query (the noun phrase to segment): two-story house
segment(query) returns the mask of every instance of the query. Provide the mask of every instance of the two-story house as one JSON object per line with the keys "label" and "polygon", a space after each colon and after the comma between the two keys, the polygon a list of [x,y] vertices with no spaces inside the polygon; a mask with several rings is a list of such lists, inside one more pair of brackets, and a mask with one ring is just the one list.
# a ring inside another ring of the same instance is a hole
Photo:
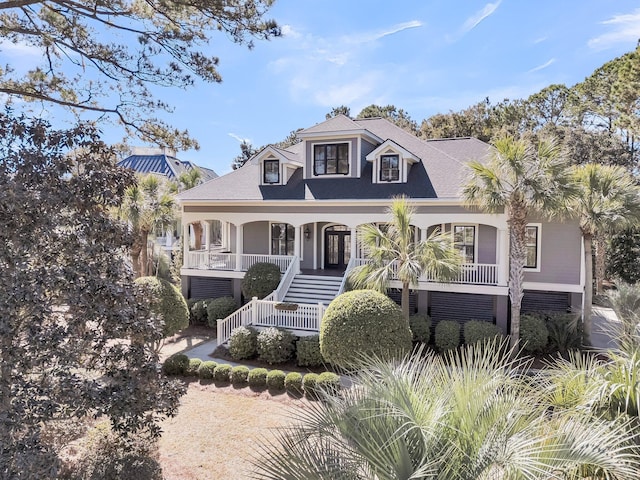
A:
{"label": "two-story house", "polygon": [[[358,226],[368,223],[384,223],[388,218],[386,210],[394,196],[405,195],[416,208],[413,220],[417,240],[425,238],[436,228],[449,233],[464,262],[460,276],[446,284],[427,277],[421,279],[412,296],[414,309],[429,313],[435,322],[445,319],[464,321],[474,319],[494,322],[507,331],[509,310],[508,289],[509,238],[506,214],[487,214],[465,207],[459,192],[468,173],[467,164],[470,160],[488,161],[492,147],[474,138],[461,138],[423,141],[382,118],[353,119],[340,115],[297,133],[301,143],[285,149],[268,146],[239,169],[180,194],[184,223],[204,221],[206,231],[221,231],[215,246],[209,232],[203,250],[184,250],[183,291],[188,298],[207,298],[230,295],[240,298],[240,282],[249,265],[266,260],[278,264],[284,274],[279,288],[263,302],[249,302],[231,323],[278,324],[300,329],[317,329],[323,306],[344,288],[344,272],[365,261],[358,242]],[[527,258],[523,310],[563,310],[581,307],[584,282],[581,233],[576,223],[531,218],[527,234]],[[299,303],[298,311],[278,310],[278,302]],[[229,330],[225,326],[219,333],[225,338]],[[298,320],[284,319],[284,315],[299,316]]]}

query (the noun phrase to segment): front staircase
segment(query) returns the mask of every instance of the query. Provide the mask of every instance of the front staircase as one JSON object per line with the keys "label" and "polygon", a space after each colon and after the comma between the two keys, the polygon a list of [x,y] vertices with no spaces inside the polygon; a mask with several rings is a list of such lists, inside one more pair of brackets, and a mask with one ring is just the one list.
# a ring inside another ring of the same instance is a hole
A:
{"label": "front staircase", "polygon": [[342,281],[342,277],[307,275],[298,274],[294,278],[282,301],[287,303],[308,304],[314,304],[321,303],[328,305],[338,294]]}

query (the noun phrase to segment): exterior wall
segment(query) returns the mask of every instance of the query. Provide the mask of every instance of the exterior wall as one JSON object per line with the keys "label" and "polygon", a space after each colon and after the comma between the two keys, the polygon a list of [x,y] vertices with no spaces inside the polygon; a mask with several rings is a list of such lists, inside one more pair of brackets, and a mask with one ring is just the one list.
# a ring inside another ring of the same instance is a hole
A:
{"label": "exterior wall", "polygon": [[478,258],[477,263],[484,264],[493,264],[497,263],[497,254],[496,250],[497,244],[497,229],[487,225],[480,224],[478,230]]}
{"label": "exterior wall", "polygon": [[[300,265],[300,268],[305,269],[313,269],[313,253],[314,255],[313,246],[314,242],[313,233],[313,223],[303,226],[302,232],[302,257]],[[304,237],[304,227],[308,227],[310,234],[309,240]]]}
{"label": "exterior wall", "polygon": [[[327,140],[315,139],[309,139],[304,141],[305,145],[305,170],[307,179],[328,177],[327,178],[351,177],[356,178],[360,176],[360,160],[358,156],[358,139],[352,137],[350,138],[326,139]],[[313,171],[313,145],[318,144],[333,144],[335,143],[349,143],[349,152],[350,158],[349,171],[349,175],[340,175],[314,176]]]}
{"label": "exterior wall", "polygon": [[252,222],[244,225],[243,236],[244,243],[243,244],[243,253],[248,254],[270,254],[269,229],[269,222],[262,221],[260,222]]}
{"label": "exterior wall", "polygon": [[236,252],[236,226],[232,224],[230,226],[230,235],[229,250],[232,252]]}
{"label": "exterior wall", "polygon": [[[381,214],[386,215],[386,210],[392,201],[383,202],[379,205],[363,205],[342,203],[337,206],[333,205],[309,204],[301,201],[296,205],[253,205],[249,206],[233,205],[184,205],[184,213],[239,213],[244,214],[248,213],[281,214],[303,213],[308,214],[342,214],[346,213],[363,214]],[[481,213],[471,211],[461,206],[453,205],[420,205],[416,207],[415,216],[435,214],[469,214],[480,217]],[[499,215],[489,215],[494,218]]]}
{"label": "exterior wall", "polygon": [[582,259],[581,248],[581,234],[577,223],[542,222],[541,233],[540,272],[525,271],[525,282],[531,282],[579,285]]}
{"label": "exterior wall", "polygon": [[363,139],[361,142],[360,168],[361,172],[363,170],[365,165],[366,165],[366,156],[370,153],[377,148],[377,146]]}

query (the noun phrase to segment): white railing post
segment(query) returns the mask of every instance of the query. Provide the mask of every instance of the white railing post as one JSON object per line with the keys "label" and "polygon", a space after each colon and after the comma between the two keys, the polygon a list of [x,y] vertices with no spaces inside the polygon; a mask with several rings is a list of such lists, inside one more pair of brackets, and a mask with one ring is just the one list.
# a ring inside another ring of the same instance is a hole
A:
{"label": "white railing post", "polygon": [[236,260],[235,271],[242,271],[243,244],[243,225],[236,225]]}
{"label": "white railing post", "polygon": [[257,323],[257,314],[256,309],[258,305],[258,298],[254,296],[252,299],[251,304],[250,324],[252,325],[256,325]]}

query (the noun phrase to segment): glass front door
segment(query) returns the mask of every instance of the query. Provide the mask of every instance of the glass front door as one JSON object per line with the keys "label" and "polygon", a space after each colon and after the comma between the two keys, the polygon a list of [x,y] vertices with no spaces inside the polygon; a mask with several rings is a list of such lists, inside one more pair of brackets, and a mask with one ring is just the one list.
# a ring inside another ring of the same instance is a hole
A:
{"label": "glass front door", "polygon": [[351,255],[351,233],[349,228],[345,226],[333,226],[325,229],[325,256],[324,269],[338,269],[342,270],[346,269],[348,263]]}

